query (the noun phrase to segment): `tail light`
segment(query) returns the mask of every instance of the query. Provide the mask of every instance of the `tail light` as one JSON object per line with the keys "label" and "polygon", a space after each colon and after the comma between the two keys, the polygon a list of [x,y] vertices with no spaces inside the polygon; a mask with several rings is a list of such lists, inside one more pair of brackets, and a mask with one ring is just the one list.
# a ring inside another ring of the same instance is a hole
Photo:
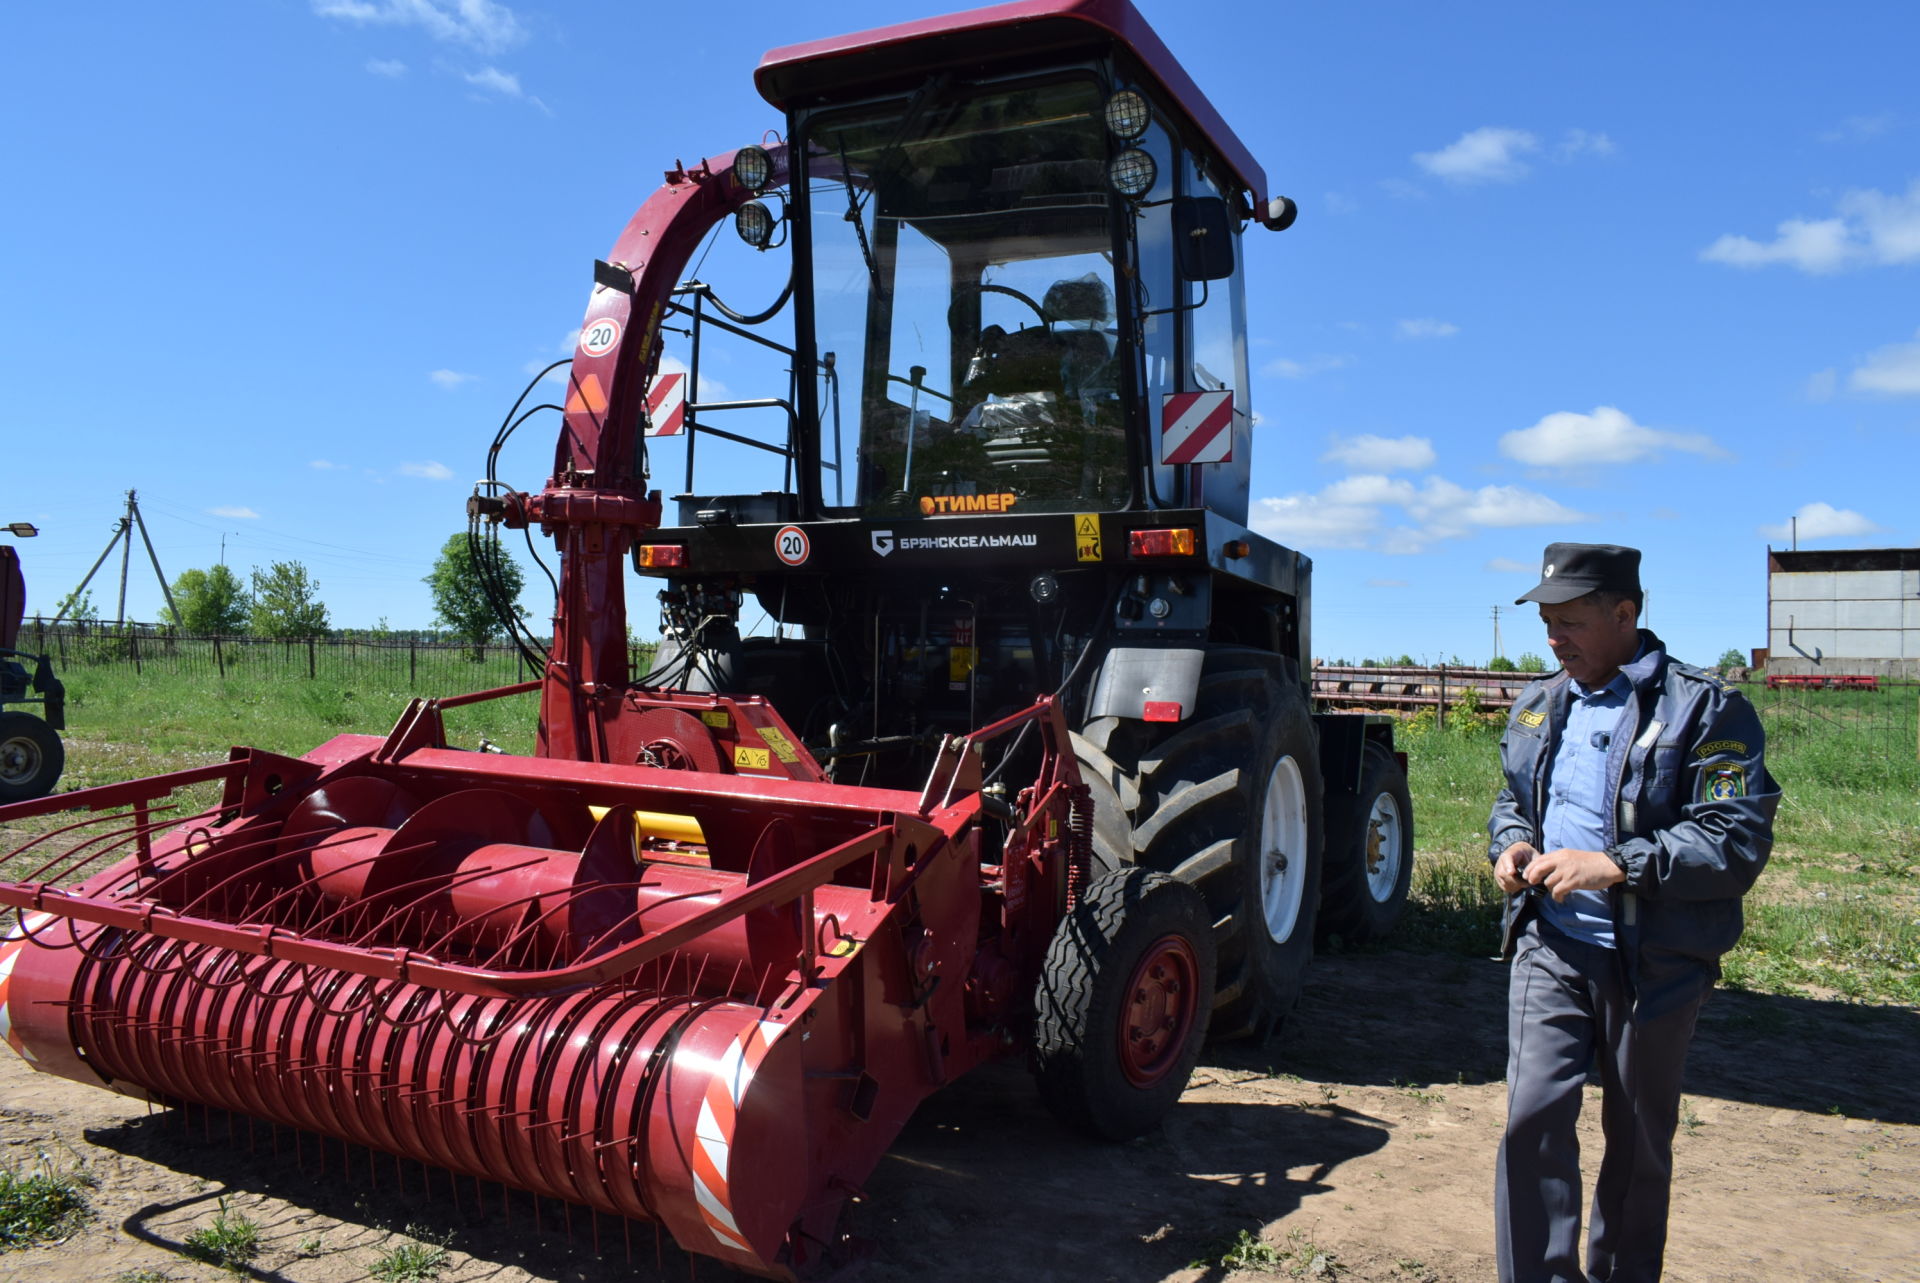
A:
{"label": "tail light", "polygon": [[1196,548],[1195,531],[1191,528],[1135,530],[1129,533],[1129,556],[1134,557],[1193,556]]}
{"label": "tail light", "polygon": [[636,548],[635,559],[636,569],[661,569],[684,568],[688,565],[686,545],[676,544],[650,545],[644,544]]}

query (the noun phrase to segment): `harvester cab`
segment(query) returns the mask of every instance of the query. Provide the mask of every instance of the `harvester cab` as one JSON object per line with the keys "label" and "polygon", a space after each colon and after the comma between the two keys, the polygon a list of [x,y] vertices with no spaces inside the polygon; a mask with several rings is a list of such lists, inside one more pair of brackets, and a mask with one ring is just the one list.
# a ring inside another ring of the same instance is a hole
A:
{"label": "harvester cab", "polygon": [[[1306,694],[1310,563],[1246,527],[1251,446],[1242,259],[1252,228],[1293,221],[1249,154],[1126,0],[1023,1],[769,53],[756,81],[786,116],[785,138],[674,168],[595,268],[547,485],[524,493],[496,476],[503,444],[539,407],[508,412],[468,511],[483,572],[503,527],[548,533],[560,552],[552,638],[519,634],[539,681],[411,705],[387,736],[344,734],[297,759],[243,748],[218,765],[0,807],[0,829],[33,835],[5,858],[0,900],[17,914],[0,947],[0,1034],[38,1069],[162,1102],[244,1114],[451,1174],[659,1227],[687,1250],[781,1279],[833,1260],[845,1209],[921,1099],[983,1060],[1023,1053],[1052,1111],[1082,1132],[1119,1139],[1152,1127],[1181,1094],[1204,1038],[1266,1033],[1294,1002],[1317,929],[1361,938],[1387,930],[1405,899],[1413,839],[1403,768],[1384,720],[1312,714]],[[445,709],[538,691],[536,754],[464,753],[447,745]],[[766,264],[771,306],[743,311],[685,272],[709,234],[727,221]],[[772,385],[703,394],[702,359],[723,339],[771,355]],[[646,674],[630,672],[625,593],[634,573],[661,598],[664,638]]]}

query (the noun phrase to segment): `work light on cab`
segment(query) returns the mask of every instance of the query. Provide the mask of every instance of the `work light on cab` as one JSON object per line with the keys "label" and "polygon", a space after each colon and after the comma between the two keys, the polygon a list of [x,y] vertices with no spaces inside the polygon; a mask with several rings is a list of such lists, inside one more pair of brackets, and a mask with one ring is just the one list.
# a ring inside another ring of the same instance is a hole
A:
{"label": "work light on cab", "polygon": [[766,189],[772,173],[772,162],[770,154],[760,146],[749,146],[740,149],[735,155],[733,165],[733,177],[742,187],[757,194]]}
{"label": "work light on cab", "polygon": [[757,249],[764,250],[770,245],[773,237],[775,221],[771,212],[762,202],[754,201],[741,206],[735,216],[736,231],[745,242]]}
{"label": "work light on cab", "polygon": [[1157,166],[1150,153],[1138,148],[1129,148],[1115,156],[1109,164],[1108,173],[1109,181],[1113,189],[1129,199],[1137,199],[1152,189],[1157,178]]}
{"label": "work light on cab", "polygon": [[1115,137],[1125,142],[1135,142],[1145,133],[1151,122],[1151,111],[1144,96],[1130,88],[1116,92],[1107,99],[1104,111],[1105,120],[1109,130]]}

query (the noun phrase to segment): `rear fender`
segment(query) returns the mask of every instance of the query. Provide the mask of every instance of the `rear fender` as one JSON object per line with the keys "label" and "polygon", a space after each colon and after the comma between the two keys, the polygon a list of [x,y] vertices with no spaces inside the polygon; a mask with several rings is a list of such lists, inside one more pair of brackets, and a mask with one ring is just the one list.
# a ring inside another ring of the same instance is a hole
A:
{"label": "rear fender", "polygon": [[1177,721],[1186,718],[1194,708],[1205,652],[1197,647],[1116,646],[1110,649],[1101,661],[1088,714],[1089,720],[1111,715],[1138,720]]}

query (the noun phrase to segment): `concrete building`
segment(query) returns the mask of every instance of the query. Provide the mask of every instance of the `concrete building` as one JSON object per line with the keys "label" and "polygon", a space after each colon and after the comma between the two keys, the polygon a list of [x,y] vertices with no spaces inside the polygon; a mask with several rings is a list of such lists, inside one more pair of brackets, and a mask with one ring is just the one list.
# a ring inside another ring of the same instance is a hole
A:
{"label": "concrete building", "polygon": [[1783,674],[1862,674],[1920,678],[1920,548],[1795,551],[1768,550],[1768,672]]}

